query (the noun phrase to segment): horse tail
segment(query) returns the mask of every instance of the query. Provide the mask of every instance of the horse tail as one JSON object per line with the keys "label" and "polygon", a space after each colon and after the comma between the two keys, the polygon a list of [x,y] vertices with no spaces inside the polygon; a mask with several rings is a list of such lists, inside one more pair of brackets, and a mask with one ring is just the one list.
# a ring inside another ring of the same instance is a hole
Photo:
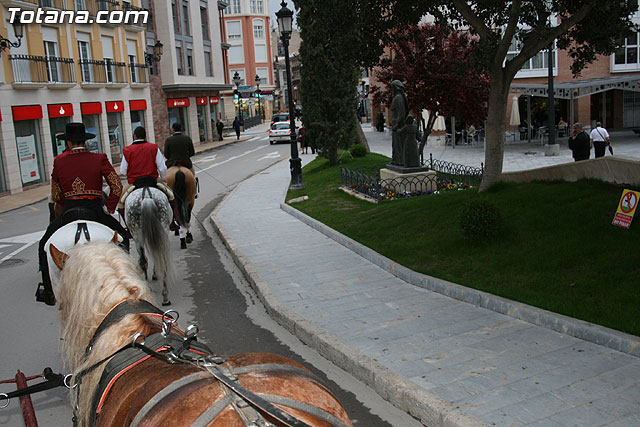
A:
{"label": "horse tail", "polygon": [[147,248],[154,262],[154,267],[160,281],[165,280],[170,284],[172,279],[172,271],[169,256],[170,251],[168,238],[161,219],[161,215],[158,207],[154,199],[150,198],[143,198],[141,205],[141,233],[144,244]]}
{"label": "horse tail", "polygon": [[179,223],[183,225],[187,224],[189,222],[189,218],[187,194],[186,178],[184,173],[180,170],[175,174],[174,181],[174,188],[173,190],[177,205],[178,217]]}

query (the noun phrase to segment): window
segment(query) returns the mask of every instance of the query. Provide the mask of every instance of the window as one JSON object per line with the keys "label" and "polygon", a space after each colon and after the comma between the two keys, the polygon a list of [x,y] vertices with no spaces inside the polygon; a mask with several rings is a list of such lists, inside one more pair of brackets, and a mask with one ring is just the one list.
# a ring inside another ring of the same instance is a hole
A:
{"label": "window", "polygon": [[193,66],[193,56],[192,49],[187,49],[186,51],[187,67],[187,71],[188,75],[194,75]]}
{"label": "window", "polygon": [[616,51],[614,55],[614,70],[635,69],[640,68],[639,53],[639,49],[640,45],[639,40],[639,33],[635,33],[627,37]]}
{"label": "window", "polygon": [[201,26],[202,30],[202,36],[203,40],[210,40],[209,33],[208,15],[206,7],[201,6],[200,9]]}
{"label": "window", "polygon": [[264,25],[262,20],[254,20],[253,22],[253,26],[254,38],[259,39],[264,39]]}
{"label": "window", "polygon": [[265,43],[256,43],[254,46],[254,51],[255,59],[256,63],[263,63],[267,62],[266,45]]}
{"label": "window", "polygon": [[129,66],[131,81],[131,83],[136,83],[137,81],[137,76],[136,72],[137,70],[136,66],[137,62],[136,55],[128,55],[129,61]]}
{"label": "window", "polygon": [[256,68],[256,73],[260,78],[260,85],[268,85],[270,78],[269,80],[268,68],[264,67],[260,67]]}
{"label": "window", "polygon": [[40,121],[36,119],[22,120],[14,121],[15,137],[17,150],[19,158],[20,171],[23,187],[43,182],[44,170],[43,153],[40,134]]}
{"label": "window", "polygon": [[191,35],[189,22],[189,18],[188,3],[184,1],[183,0],[182,11],[182,15],[183,23],[182,34],[185,35]]}
{"label": "window", "polygon": [[87,10],[85,0],[74,0],[74,6],[76,11],[85,10]]}
{"label": "window", "polygon": [[[543,77],[548,75],[548,49],[539,52],[527,61],[525,63],[518,73],[516,77]],[[514,39],[512,42],[505,60],[509,60],[518,55],[522,47],[522,43]],[[554,49],[554,52],[552,56],[552,67],[556,69],[556,60],[557,50]]]}
{"label": "window", "polygon": [[241,1],[239,0],[231,0],[231,4],[233,12],[230,13],[240,14],[241,12]]}
{"label": "window", "polygon": [[176,57],[177,73],[178,75],[182,75],[184,74],[182,64],[182,51],[181,47],[177,46],[176,47]]}
{"label": "window", "polygon": [[230,21],[228,22],[227,23],[227,38],[229,41],[236,40],[241,40],[242,38],[241,25],[240,21]]}
{"label": "window", "polygon": [[78,45],[81,73],[81,77],[83,82],[91,82],[91,68],[89,62],[91,60],[89,47],[89,43],[85,41],[78,41]]}
{"label": "window", "polygon": [[92,152],[96,153],[100,153],[103,151],[101,139],[100,116],[99,114],[94,114],[90,115],[82,115],[82,121],[85,126],[87,132],[96,135],[95,137],[85,142],[85,146]]}
{"label": "window", "polygon": [[263,12],[263,1],[261,0],[251,0],[250,4],[251,12],[252,13],[258,14],[262,14]]}
{"label": "window", "polygon": [[49,82],[59,82],[59,65],[56,61],[57,57],[57,43],[52,41],[44,41],[44,47],[46,59],[47,75]]}
{"label": "window", "polygon": [[240,64],[244,63],[244,54],[242,45],[238,45],[236,46],[231,46],[228,51],[229,63],[234,64]]}
{"label": "window", "polygon": [[114,59],[113,38],[104,35],[101,39],[103,48],[103,58],[105,63],[105,67],[106,83],[114,83],[115,75]]}
{"label": "window", "polygon": [[233,76],[237,71],[241,79],[240,85],[246,85],[245,72],[245,70],[243,69],[231,69],[230,72],[230,80],[235,87],[235,83],[233,81]]}
{"label": "window", "polygon": [[212,66],[211,61],[211,52],[207,51],[204,51],[204,56],[205,68],[206,76],[209,77],[213,76]]}
{"label": "window", "polygon": [[175,33],[179,33],[180,31],[179,23],[177,13],[177,6],[175,0],[173,0],[171,3],[172,15],[174,30]]}

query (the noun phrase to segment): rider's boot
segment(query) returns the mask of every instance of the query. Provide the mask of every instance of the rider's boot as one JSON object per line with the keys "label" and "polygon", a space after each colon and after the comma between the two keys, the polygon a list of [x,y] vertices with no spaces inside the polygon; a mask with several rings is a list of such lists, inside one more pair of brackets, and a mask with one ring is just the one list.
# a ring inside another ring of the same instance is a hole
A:
{"label": "rider's boot", "polygon": [[55,203],[51,202],[48,205],[50,217],[49,218],[49,223],[53,222],[55,219]]}
{"label": "rider's boot", "polygon": [[51,282],[49,275],[47,271],[42,271],[42,279],[43,281],[38,284],[37,290],[35,294],[37,302],[43,302],[47,305],[51,306],[55,305],[56,301],[53,290]]}
{"label": "rider's boot", "polygon": [[117,208],[118,213],[124,224],[125,228],[127,228],[127,226],[125,216],[125,212],[124,208]]}

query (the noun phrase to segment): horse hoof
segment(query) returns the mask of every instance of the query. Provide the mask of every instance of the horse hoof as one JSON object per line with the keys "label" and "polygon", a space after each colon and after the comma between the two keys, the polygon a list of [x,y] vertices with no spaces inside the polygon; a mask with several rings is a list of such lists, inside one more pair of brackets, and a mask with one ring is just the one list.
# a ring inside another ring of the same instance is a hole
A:
{"label": "horse hoof", "polygon": [[185,238],[181,238],[180,241],[181,243],[180,248],[183,249],[187,249],[187,243]]}
{"label": "horse hoof", "polygon": [[193,238],[193,237],[191,233],[187,233],[186,238],[186,243],[190,244],[191,242],[192,244]]}
{"label": "horse hoof", "polygon": [[169,300],[164,301],[162,302],[162,306],[166,306],[171,305],[171,301]]}

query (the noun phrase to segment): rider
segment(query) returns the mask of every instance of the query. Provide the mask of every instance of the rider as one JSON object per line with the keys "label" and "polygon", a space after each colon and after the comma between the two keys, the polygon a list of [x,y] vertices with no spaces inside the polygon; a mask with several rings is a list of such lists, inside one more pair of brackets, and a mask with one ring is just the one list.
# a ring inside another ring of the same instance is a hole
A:
{"label": "rider", "polygon": [[[91,220],[101,223],[118,232],[123,238],[122,244],[127,251],[129,247],[129,233],[109,213],[113,213],[122,191],[122,185],[119,177],[105,154],[89,152],[85,147],[85,141],[94,138],[94,134],[86,133],[84,123],[67,123],[64,134],[59,135],[57,139],[64,139],[69,145],[68,154],[56,156],[51,177],[51,193],[53,202],[63,205],[63,214],[49,225],[39,244],[39,266],[42,276],[42,281],[38,286],[36,294],[36,300],[51,305],[55,305],[55,300],[48,267],[45,245],[54,232],[64,225],[79,219]],[[104,208],[102,202],[102,189],[103,177],[111,189]]]}
{"label": "rider", "polygon": [[195,173],[192,162],[190,159],[195,153],[194,145],[190,137],[187,135],[182,134],[183,128],[181,123],[176,122],[172,124],[173,134],[165,140],[164,150],[164,154],[167,159],[166,166],[170,167],[178,165],[186,167],[190,169],[195,178]]}
{"label": "rider", "polygon": [[160,181],[165,179],[167,171],[164,161],[164,158],[157,144],[146,141],[146,131],[144,127],[139,126],[134,131],[134,142],[130,145],[123,148],[123,158],[120,167],[120,172],[128,178],[122,196],[118,205],[118,210],[122,218],[124,218],[124,205],[126,197],[136,188],[136,181],[139,187],[149,185],[149,179],[153,180],[152,184],[167,194],[169,201],[173,207],[174,199],[172,191]]}

